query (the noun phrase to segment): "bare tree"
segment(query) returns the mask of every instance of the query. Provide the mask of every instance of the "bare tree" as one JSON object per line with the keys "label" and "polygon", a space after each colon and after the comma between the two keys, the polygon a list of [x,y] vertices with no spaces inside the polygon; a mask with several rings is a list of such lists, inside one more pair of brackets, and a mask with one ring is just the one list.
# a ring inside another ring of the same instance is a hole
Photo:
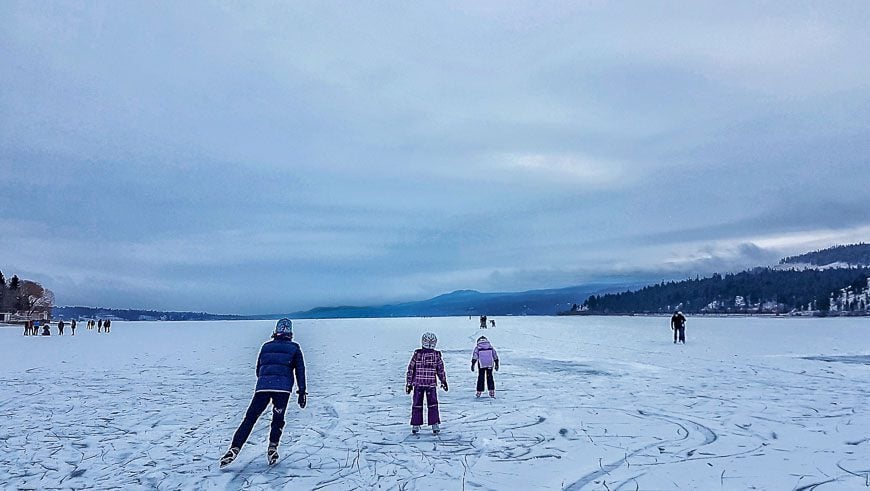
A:
{"label": "bare tree", "polygon": [[20,285],[18,297],[19,305],[20,310],[24,312],[29,316],[36,312],[47,312],[50,317],[52,307],[54,303],[54,295],[52,291],[43,287],[41,284],[28,280],[23,280]]}

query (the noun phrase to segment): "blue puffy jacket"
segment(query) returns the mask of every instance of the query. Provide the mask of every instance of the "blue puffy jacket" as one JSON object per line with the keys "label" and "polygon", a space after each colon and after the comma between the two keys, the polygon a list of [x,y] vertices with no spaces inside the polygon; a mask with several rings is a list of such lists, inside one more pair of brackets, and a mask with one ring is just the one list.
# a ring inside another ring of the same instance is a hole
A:
{"label": "blue puffy jacket", "polygon": [[262,347],[258,356],[256,373],[258,378],[255,392],[262,392],[266,391],[291,393],[294,386],[294,371],[296,383],[298,382],[299,392],[303,394],[306,390],[304,359],[302,352],[298,344],[288,339],[279,337],[271,341],[265,343]]}

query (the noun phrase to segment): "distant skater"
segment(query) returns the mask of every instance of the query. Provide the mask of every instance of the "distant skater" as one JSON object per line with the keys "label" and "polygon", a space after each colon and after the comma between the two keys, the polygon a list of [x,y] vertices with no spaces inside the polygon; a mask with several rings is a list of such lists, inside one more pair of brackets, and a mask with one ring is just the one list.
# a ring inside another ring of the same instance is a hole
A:
{"label": "distant skater", "polygon": [[42,336],[51,336],[50,327],[50,322],[46,321],[42,326]]}
{"label": "distant skater", "polygon": [[63,320],[60,320],[58,323],[57,328],[58,326],[58,333],[59,335],[63,335],[65,326],[65,324]]}
{"label": "distant skater", "polygon": [[492,319],[488,322],[490,322],[490,327],[495,328],[496,326],[496,321],[493,319]]}
{"label": "distant skater", "polygon": [[102,331],[103,324],[103,320],[101,319],[99,319],[97,324],[98,328],[98,333],[101,333]]}
{"label": "distant skater", "polygon": [[24,336],[28,336],[31,335],[32,329],[32,322],[31,320],[27,320],[24,324]]}
{"label": "distant skater", "polygon": [[71,329],[71,335],[74,336],[77,325],[77,321],[74,319],[72,320],[71,321],[70,327]]}
{"label": "distant skater", "polygon": [[441,383],[441,388],[448,392],[448,386],[441,352],[436,350],[437,338],[434,333],[427,332],[422,335],[421,343],[423,348],[415,350],[409,363],[406,375],[406,393],[413,393],[411,419],[412,433],[417,435],[423,422],[423,407],[425,399],[428,408],[427,419],[434,435],[440,433],[440,419],[437,392],[436,377]]}
{"label": "distant skater", "polygon": [[671,318],[671,327],[674,333],[674,344],[678,343],[678,341],[683,344],[685,344],[685,328],[686,318],[681,311],[676,311]]}
{"label": "distant skater", "polygon": [[476,363],[478,366],[478,376],[476,390],[476,397],[480,397],[485,388],[484,381],[488,388],[490,397],[495,399],[495,384],[492,370],[499,371],[499,359],[496,351],[485,336],[480,336],[478,339],[472,355],[471,366],[471,371],[474,372]]}
{"label": "distant skater", "polygon": [[487,319],[486,315],[481,315],[480,318],[480,329],[486,329],[487,327]]}
{"label": "distant skater", "polygon": [[269,465],[275,464],[279,458],[277,450],[285,423],[285,414],[294,385],[294,377],[297,387],[297,403],[303,410],[307,404],[305,369],[303,356],[300,346],[293,339],[292,321],[283,317],[277,323],[271,339],[263,345],[258,356],[256,368],[257,381],[254,395],[243,420],[233,437],[230,448],[220,460],[220,467],[228,465],[237,457],[241,448],[249,437],[254,425],[271,401],[272,407],[272,416],[267,457]]}
{"label": "distant skater", "polygon": [[111,321],[112,320],[108,319],[104,321],[103,326],[105,334],[110,332],[111,325]]}

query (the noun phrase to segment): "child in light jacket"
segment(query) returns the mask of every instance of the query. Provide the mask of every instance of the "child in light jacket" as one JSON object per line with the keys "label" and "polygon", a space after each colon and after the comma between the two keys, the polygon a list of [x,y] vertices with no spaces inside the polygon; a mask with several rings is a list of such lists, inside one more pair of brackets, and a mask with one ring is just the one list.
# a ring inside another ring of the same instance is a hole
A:
{"label": "child in light jacket", "polygon": [[493,369],[498,372],[499,368],[499,359],[496,351],[485,336],[481,336],[478,340],[473,352],[471,364],[471,370],[475,372],[475,364],[479,366],[476,393],[476,397],[480,397],[485,388],[484,381],[488,387],[490,397],[495,399],[495,384],[493,376]]}
{"label": "child in light jacket", "polygon": [[437,395],[436,378],[441,381],[441,386],[446,392],[448,388],[445,371],[441,352],[434,349],[437,343],[437,337],[431,331],[422,335],[422,348],[415,350],[408,366],[406,377],[406,391],[409,395],[413,391],[413,398],[411,419],[412,433],[417,434],[423,422],[423,413],[424,395],[428,409],[427,420],[432,429],[434,435],[440,433],[440,419]]}

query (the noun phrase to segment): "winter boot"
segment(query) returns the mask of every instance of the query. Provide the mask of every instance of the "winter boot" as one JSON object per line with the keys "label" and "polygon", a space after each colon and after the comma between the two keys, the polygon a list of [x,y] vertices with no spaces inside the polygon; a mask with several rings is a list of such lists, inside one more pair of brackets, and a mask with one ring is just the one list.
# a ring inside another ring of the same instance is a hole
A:
{"label": "winter boot", "polygon": [[231,463],[235,460],[239,453],[240,449],[233,447],[228,450],[220,460],[220,467],[223,468]]}
{"label": "winter boot", "polygon": [[440,432],[440,425],[436,423],[431,425],[432,427],[432,431],[434,435],[438,435]]}
{"label": "winter boot", "polygon": [[495,398],[495,390],[490,390],[489,393],[490,398]]}
{"label": "winter boot", "polygon": [[412,430],[411,428],[412,434],[418,434],[420,430],[420,426],[418,425],[412,425]]}
{"label": "winter boot", "polygon": [[279,455],[277,449],[278,445],[274,443],[270,443],[267,450],[267,460],[269,465],[273,465],[279,460]]}
{"label": "winter boot", "polygon": [[476,398],[480,398],[482,393],[481,391],[477,391],[476,394]]}

